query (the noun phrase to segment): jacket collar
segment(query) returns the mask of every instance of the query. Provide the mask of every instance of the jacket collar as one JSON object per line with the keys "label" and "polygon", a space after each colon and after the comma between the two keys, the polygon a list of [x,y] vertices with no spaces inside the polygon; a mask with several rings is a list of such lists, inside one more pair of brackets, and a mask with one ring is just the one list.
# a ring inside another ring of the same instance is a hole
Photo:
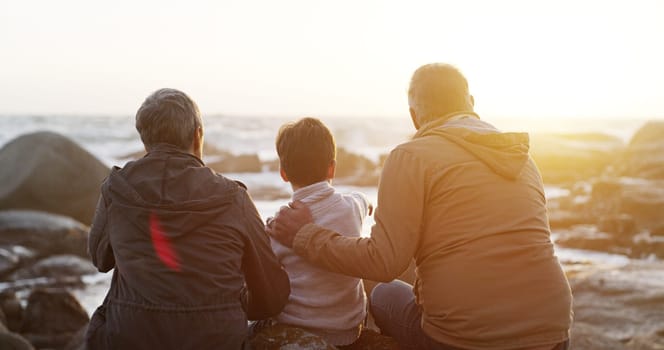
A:
{"label": "jacket collar", "polygon": [[164,154],[168,154],[175,155],[173,154],[182,155],[193,159],[202,166],[205,166],[204,162],[200,158],[173,145],[165,143],[158,143],[160,144],[153,145],[147,153],[146,156],[147,157],[154,155],[157,156]]}

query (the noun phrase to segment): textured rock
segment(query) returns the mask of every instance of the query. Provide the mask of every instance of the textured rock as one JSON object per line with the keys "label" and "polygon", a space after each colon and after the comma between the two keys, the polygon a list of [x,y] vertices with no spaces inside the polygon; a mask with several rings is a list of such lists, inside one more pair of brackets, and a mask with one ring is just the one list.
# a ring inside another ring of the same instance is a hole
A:
{"label": "textured rock", "polygon": [[9,280],[13,280],[28,279],[42,277],[58,278],[67,277],[76,277],[90,274],[94,274],[98,271],[91,262],[87,259],[72,255],[55,255],[41,260],[34,264],[18,270],[9,277]]}
{"label": "textured rock", "polygon": [[332,350],[337,349],[320,337],[304,330],[300,328],[279,324],[273,325],[261,326],[253,332],[250,338],[250,342],[252,349],[259,350]]}
{"label": "textured rock", "polygon": [[6,332],[0,331],[0,349],[5,350],[34,350],[34,347],[25,339],[19,335],[15,333],[11,332]]}
{"label": "textured rock", "polygon": [[72,254],[87,258],[87,243],[88,227],[68,217],[41,212],[20,210],[0,211],[0,245],[20,245],[35,250],[39,256],[47,256],[57,254]]}
{"label": "textured rock", "polygon": [[339,147],[337,151],[336,164],[336,177],[340,178],[347,177],[362,176],[369,173],[373,173],[376,169],[376,165],[369,159],[361,155],[352,153],[341,147]]}
{"label": "textured rock", "polygon": [[572,349],[579,350],[610,349],[664,349],[664,313],[662,307],[664,300],[664,262],[640,262],[636,261],[625,266],[609,269],[592,267],[583,272],[570,277],[570,282],[574,297],[574,322],[572,330]]}
{"label": "textured rock", "polygon": [[90,224],[100,193],[100,186],[103,180],[109,173],[109,168],[80,146],[64,136],[51,132],[39,132],[21,136],[11,141],[0,150],[0,209],[33,209],[72,217],[86,224]]}
{"label": "textured rock", "polygon": [[22,246],[12,245],[5,245],[0,247],[0,279],[5,275],[10,272],[16,269],[22,265],[34,259],[36,255],[35,251],[26,248]]}
{"label": "textured rock", "polygon": [[20,302],[15,293],[7,291],[3,291],[0,295],[0,307],[4,316],[6,321],[5,326],[11,331],[17,332],[19,331],[23,321],[23,308]]}
{"label": "textured rock", "polygon": [[618,165],[619,166],[621,175],[626,176],[653,179],[664,179],[664,121],[651,121],[646,124],[634,134]]}
{"label": "textured rock", "polygon": [[68,344],[76,333],[90,321],[87,313],[76,299],[67,291],[56,289],[34,289],[29,297],[23,324],[21,330],[21,334],[33,344],[36,348],[60,348]]}
{"label": "textured rock", "polygon": [[87,324],[80,329],[80,330],[75,333],[69,342],[63,349],[64,350],[86,350],[85,345],[85,337],[87,330]]}

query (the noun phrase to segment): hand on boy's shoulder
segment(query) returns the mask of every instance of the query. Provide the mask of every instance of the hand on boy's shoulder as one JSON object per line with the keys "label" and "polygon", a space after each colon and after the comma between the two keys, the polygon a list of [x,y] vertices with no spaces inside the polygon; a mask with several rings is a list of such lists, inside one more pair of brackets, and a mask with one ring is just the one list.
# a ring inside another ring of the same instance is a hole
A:
{"label": "hand on boy's shoulder", "polygon": [[287,206],[283,206],[266,227],[266,232],[272,237],[283,245],[292,248],[294,237],[301,228],[307,224],[313,222],[313,218],[309,209],[305,204],[299,201],[295,201]]}

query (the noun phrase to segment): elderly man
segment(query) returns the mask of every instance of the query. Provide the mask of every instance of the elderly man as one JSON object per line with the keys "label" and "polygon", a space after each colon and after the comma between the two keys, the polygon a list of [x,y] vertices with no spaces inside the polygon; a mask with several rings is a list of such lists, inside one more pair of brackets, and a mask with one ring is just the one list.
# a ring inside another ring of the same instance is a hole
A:
{"label": "elderly man", "polygon": [[379,284],[372,292],[370,303],[371,312],[382,332],[395,338],[404,349],[564,349],[568,347],[572,299],[569,285],[555,254],[551,240],[541,177],[529,154],[528,134],[502,133],[473,112],[474,101],[465,78],[455,67],[445,64],[429,64],[419,68],[412,77],[409,92],[410,115],[417,132],[413,139],[396,147],[386,160],[380,181],[375,221],[370,238],[349,238],[312,224],[309,210],[299,202],[281,209],[269,234],[311,262],[331,271],[378,281],[389,282],[401,274],[414,258],[417,276],[414,287],[399,281]]}
{"label": "elderly man", "polygon": [[114,268],[111,285],[103,304],[96,310],[89,324],[86,340],[88,349],[246,349],[247,319],[262,319],[278,314],[286,303],[290,292],[288,277],[273,253],[261,219],[244,186],[215,173],[202,162],[203,131],[200,113],[195,103],[184,93],[171,89],[161,89],[149,96],[136,113],[136,126],[148,154],[142,159],[130,162],[122,168],[115,167],[102,186],[102,193],[89,235],[89,252],[96,267],[103,273]]}

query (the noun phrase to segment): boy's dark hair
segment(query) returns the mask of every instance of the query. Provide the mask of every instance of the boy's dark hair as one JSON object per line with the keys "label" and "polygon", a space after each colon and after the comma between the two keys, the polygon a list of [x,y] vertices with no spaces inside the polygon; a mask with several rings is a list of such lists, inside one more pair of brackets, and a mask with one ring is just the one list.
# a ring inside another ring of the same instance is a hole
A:
{"label": "boy's dark hair", "polygon": [[327,179],[329,164],[336,159],[336,147],[334,138],[328,128],[319,119],[307,117],[295,122],[285,124],[280,128],[276,140],[276,147],[281,166],[290,182],[299,186],[307,186]]}

